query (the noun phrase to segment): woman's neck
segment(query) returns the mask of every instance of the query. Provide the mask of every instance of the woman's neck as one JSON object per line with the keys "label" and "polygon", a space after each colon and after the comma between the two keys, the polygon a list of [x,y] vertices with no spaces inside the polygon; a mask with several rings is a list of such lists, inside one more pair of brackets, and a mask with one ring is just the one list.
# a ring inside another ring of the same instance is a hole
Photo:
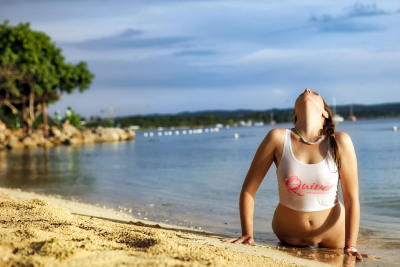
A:
{"label": "woman's neck", "polygon": [[295,128],[302,134],[302,136],[308,140],[311,140],[315,138],[320,136],[320,131],[323,127],[323,120],[321,119],[321,115],[316,115],[315,111],[311,112],[304,111],[301,116],[297,116],[297,120],[295,124]]}

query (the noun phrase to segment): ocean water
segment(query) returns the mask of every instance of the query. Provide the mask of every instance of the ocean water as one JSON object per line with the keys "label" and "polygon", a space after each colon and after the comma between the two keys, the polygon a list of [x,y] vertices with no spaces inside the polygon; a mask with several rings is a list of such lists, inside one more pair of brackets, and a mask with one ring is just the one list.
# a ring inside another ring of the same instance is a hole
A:
{"label": "ocean water", "polygon": [[[149,136],[150,132],[137,132],[136,141],[110,144],[100,144],[77,147],[62,147],[44,148],[9,151],[0,151],[0,186],[48,194],[60,195],[67,199],[76,199],[85,202],[113,207],[119,205],[133,210],[133,214],[138,218],[192,227],[230,236],[236,236],[241,233],[238,206],[238,201],[242,183],[258,145],[271,128],[292,128],[292,123],[271,126],[253,127],[233,127],[229,129],[223,129],[194,134],[183,134],[182,129],[177,136],[174,129],[171,135],[158,136],[157,131],[153,131],[154,136]],[[400,126],[400,119],[382,119],[380,120],[361,120],[354,122],[343,122],[337,126],[337,130],[347,132],[352,138],[358,159],[361,211],[359,246],[364,252],[377,256],[388,265],[400,260],[400,132],[392,132],[393,125]],[[257,243],[277,245],[278,241],[272,231],[271,223],[274,210],[279,201],[275,169],[272,165],[256,195],[254,223],[255,238]],[[239,138],[234,138],[235,133],[239,134]]]}

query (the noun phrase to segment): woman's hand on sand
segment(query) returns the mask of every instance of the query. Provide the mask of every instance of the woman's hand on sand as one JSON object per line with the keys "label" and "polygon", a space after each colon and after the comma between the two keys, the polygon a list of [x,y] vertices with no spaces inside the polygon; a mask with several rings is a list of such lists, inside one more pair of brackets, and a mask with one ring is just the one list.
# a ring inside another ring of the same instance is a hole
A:
{"label": "woman's hand on sand", "polygon": [[351,265],[349,264],[354,264],[357,261],[362,261],[364,257],[365,258],[371,258],[372,256],[368,254],[363,254],[357,251],[351,251],[345,250],[344,254],[348,256],[350,256],[345,258],[344,263],[348,264],[350,267]]}
{"label": "woman's hand on sand", "polygon": [[229,238],[221,240],[222,242],[238,244],[244,244],[253,245],[254,243],[254,239],[253,237],[248,235],[245,235],[238,238]]}

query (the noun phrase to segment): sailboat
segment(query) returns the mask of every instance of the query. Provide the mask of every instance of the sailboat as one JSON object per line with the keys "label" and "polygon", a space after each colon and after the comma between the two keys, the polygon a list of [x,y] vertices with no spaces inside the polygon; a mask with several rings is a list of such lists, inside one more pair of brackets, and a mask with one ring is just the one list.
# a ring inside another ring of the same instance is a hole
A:
{"label": "sailboat", "polygon": [[273,112],[270,112],[270,120],[269,124],[271,125],[275,125],[276,123],[276,122],[273,118]]}
{"label": "sailboat", "polygon": [[358,119],[356,118],[358,117],[354,116],[353,111],[353,105],[350,105],[350,114],[348,118],[349,121],[355,121]]}
{"label": "sailboat", "polygon": [[338,122],[343,122],[344,120],[344,118],[338,114],[336,112],[336,99],[334,96],[333,101],[333,122],[336,124],[340,123]]}
{"label": "sailboat", "polygon": [[344,121],[344,119],[341,115],[337,114],[336,114],[334,115],[333,116],[333,120],[335,124],[339,124],[337,123],[342,122]]}

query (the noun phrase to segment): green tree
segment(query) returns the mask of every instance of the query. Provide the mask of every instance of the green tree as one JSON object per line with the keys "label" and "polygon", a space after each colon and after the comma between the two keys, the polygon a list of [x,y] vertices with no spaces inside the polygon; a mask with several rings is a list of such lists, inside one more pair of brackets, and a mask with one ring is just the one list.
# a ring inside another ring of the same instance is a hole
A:
{"label": "green tree", "polygon": [[46,133],[47,131],[47,115],[46,108],[48,103],[57,100],[63,92],[67,93],[71,93],[77,89],[81,92],[89,88],[94,76],[88,69],[86,62],[80,62],[75,65],[70,63],[66,63],[61,51],[51,40],[45,33],[32,30],[29,23],[21,23],[16,26],[11,26],[7,20],[0,27],[0,103],[9,107],[14,114],[21,117],[26,129],[30,132],[34,121],[41,113]]}

